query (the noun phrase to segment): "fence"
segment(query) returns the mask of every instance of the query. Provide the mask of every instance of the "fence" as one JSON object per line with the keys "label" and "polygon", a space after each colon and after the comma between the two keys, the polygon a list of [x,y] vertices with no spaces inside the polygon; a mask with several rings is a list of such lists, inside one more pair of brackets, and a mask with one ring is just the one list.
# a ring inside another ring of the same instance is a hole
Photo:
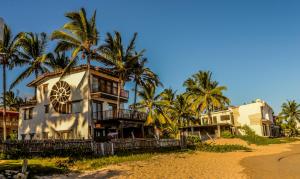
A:
{"label": "fence", "polygon": [[21,150],[20,152],[23,152],[30,155],[39,155],[51,152],[56,152],[57,153],[61,152],[70,151],[75,153],[84,154],[107,155],[113,155],[118,151],[138,149],[149,149],[149,148],[153,149],[169,147],[180,147],[181,145],[180,140],[174,139],[163,139],[159,140],[155,139],[141,139],[138,138],[134,139],[122,139],[114,140],[110,142],[101,143],[90,140],[46,140],[32,141],[34,140],[26,141],[19,141],[0,143],[0,150],[4,153],[8,153],[12,151]]}

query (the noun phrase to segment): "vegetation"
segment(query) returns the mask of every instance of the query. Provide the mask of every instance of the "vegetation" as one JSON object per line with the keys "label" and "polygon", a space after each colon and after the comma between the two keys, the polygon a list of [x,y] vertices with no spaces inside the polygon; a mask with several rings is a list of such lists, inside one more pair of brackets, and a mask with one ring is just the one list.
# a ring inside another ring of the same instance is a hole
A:
{"label": "vegetation", "polygon": [[3,107],[4,101],[4,96],[5,96],[5,100],[6,106],[9,110],[19,111],[18,110],[20,106],[24,101],[22,98],[17,95],[12,91],[7,91],[5,95],[4,95],[3,93],[1,97],[0,98],[1,100],[0,107]]}
{"label": "vegetation", "polygon": [[197,145],[196,148],[198,151],[213,152],[222,153],[227,152],[242,151],[246,151],[248,152],[252,150],[248,147],[242,146],[243,145],[232,144],[218,145],[205,143],[201,143]]}
{"label": "vegetation", "polygon": [[245,131],[245,135],[242,135],[236,136],[243,140],[247,142],[248,142],[248,144],[264,145],[275,144],[287,143],[292,142],[300,140],[296,138],[269,138],[256,135],[254,131],[248,126],[243,126],[243,128],[241,128]]}
{"label": "vegetation", "polygon": [[298,134],[297,126],[297,122],[300,122],[300,104],[299,104],[294,100],[290,101],[288,101],[282,104],[282,110],[279,115],[277,121],[277,125],[281,126],[282,129],[288,131],[289,131],[288,137],[289,136],[293,136],[297,134]]}

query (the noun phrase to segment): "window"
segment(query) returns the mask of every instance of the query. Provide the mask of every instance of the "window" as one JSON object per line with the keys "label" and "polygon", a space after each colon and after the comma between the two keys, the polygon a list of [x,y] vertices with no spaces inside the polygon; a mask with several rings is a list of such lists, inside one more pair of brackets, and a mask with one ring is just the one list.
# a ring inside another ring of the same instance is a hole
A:
{"label": "window", "polygon": [[107,93],[112,93],[112,83],[109,81],[107,81],[106,84],[107,84],[106,88],[107,92],[106,90]]}
{"label": "window", "polygon": [[33,108],[26,108],[28,109],[24,109],[23,114],[23,116],[24,120],[28,120],[32,119],[33,115]]}
{"label": "window", "polygon": [[43,94],[46,95],[47,95],[48,91],[48,84],[44,84],[43,87]]}
{"label": "window", "polygon": [[48,105],[44,105],[45,109],[45,113],[49,113],[49,103]]}
{"label": "window", "polygon": [[92,118],[95,120],[101,120],[102,118],[102,102],[97,101],[93,101],[92,104]]}
{"label": "window", "polygon": [[92,79],[92,92],[98,92],[99,90],[99,81],[97,77],[93,76]]}
{"label": "window", "polygon": [[107,91],[106,90],[105,84],[105,80],[101,79],[100,80],[100,90],[103,92]]}
{"label": "window", "polygon": [[71,106],[72,112],[73,113],[80,113],[82,110],[82,102],[80,101],[73,101],[71,105],[73,106]]}
{"label": "window", "polygon": [[219,118],[221,118],[221,121],[225,121],[230,120],[230,115],[223,115]]}
{"label": "window", "polygon": [[117,95],[118,88],[118,84],[115,82],[113,82],[113,94],[116,95]]}

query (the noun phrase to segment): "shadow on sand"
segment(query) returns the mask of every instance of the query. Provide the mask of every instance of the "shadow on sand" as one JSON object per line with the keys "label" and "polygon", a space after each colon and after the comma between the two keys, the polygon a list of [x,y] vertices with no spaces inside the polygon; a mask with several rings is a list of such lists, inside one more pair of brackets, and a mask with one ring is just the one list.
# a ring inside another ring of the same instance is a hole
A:
{"label": "shadow on sand", "polygon": [[244,168],[243,172],[246,173],[249,178],[299,178],[300,176],[300,144],[291,144],[290,151],[279,153],[278,154],[258,156],[248,157],[242,160],[240,163]]}

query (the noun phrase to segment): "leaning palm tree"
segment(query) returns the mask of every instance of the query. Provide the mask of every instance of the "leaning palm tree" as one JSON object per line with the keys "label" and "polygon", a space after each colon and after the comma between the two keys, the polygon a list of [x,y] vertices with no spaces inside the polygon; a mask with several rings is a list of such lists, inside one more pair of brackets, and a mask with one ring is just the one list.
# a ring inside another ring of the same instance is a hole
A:
{"label": "leaning palm tree", "polygon": [[118,87],[117,109],[118,111],[120,107],[120,103],[121,87],[125,85],[123,84],[127,81],[129,81],[132,75],[134,70],[134,66],[140,58],[142,55],[144,51],[138,52],[140,53],[135,53],[135,41],[137,36],[136,32],[126,49],[124,46],[122,40],[121,35],[119,32],[115,32],[113,37],[111,33],[107,33],[107,36],[105,42],[99,49],[101,55],[105,60],[106,64],[108,65],[110,70],[117,75],[119,80]]}
{"label": "leaning palm tree", "polygon": [[[17,43],[17,39],[19,38],[19,35],[13,37],[12,33],[9,27],[5,24],[4,25],[3,34],[3,38],[0,42],[0,64],[2,65],[3,71],[3,97],[5,100],[6,96],[6,69],[8,66],[11,70],[15,65],[19,65],[24,61],[19,58],[20,53],[19,50]],[[4,99],[3,104],[3,139],[6,140],[6,102]]]}
{"label": "leaning palm tree", "polygon": [[[15,86],[25,79],[34,74],[34,75],[36,79],[39,75],[49,71],[44,64],[49,56],[50,55],[45,53],[46,49],[47,41],[47,37],[45,33],[41,33],[39,34],[30,32],[28,33],[21,33],[17,45],[21,47],[22,51],[21,55],[24,60],[23,66],[27,66],[24,71],[20,73],[18,77],[14,80],[10,87],[10,89],[14,88]],[[36,97],[37,90],[35,87],[35,95]]]}
{"label": "leaning palm tree", "polygon": [[[70,63],[71,62],[70,59],[65,53],[66,52],[54,52],[54,54],[51,53],[49,56],[48,60],[45,62],[46,66],[50,67],[53,71],[60,70],[64,70]],[[71,67],[77,66],[76,65],[76,61],[72,62],[74,63],[71,63]]]}
{"label": "leaning palm tree", "polygon": [[224,106],[229,104],[231,102],[230,101],[227,97],[223,95],[223,91],[227,90],[228,89],[224,86],[219,86],[217,81],[212,80],[212,73],[209,71],[199,71],[199,72],[195,74],[184,82],[184,86],[186,87],[186,94],[191,97],[195,109],[200,113],[205,112],[208,116],[209,122],[212,123],[212,119],[211,112],[217,109],[223,108]]}
{"label": "leaning palm tree", "polygon": [[156,74],[149,68],[144,65],[147,63],[147,59],[145,58],[141,58],[134,64],[133,65],[133,75],[132,79],[133,79],[135,83],[134,92],[134,102],[133,106],[135,110],[135,105],[137,101],[137,96],[138,86],[144,86],[149,83],[150,83],[155,86],[162,85],[157,74]]}

